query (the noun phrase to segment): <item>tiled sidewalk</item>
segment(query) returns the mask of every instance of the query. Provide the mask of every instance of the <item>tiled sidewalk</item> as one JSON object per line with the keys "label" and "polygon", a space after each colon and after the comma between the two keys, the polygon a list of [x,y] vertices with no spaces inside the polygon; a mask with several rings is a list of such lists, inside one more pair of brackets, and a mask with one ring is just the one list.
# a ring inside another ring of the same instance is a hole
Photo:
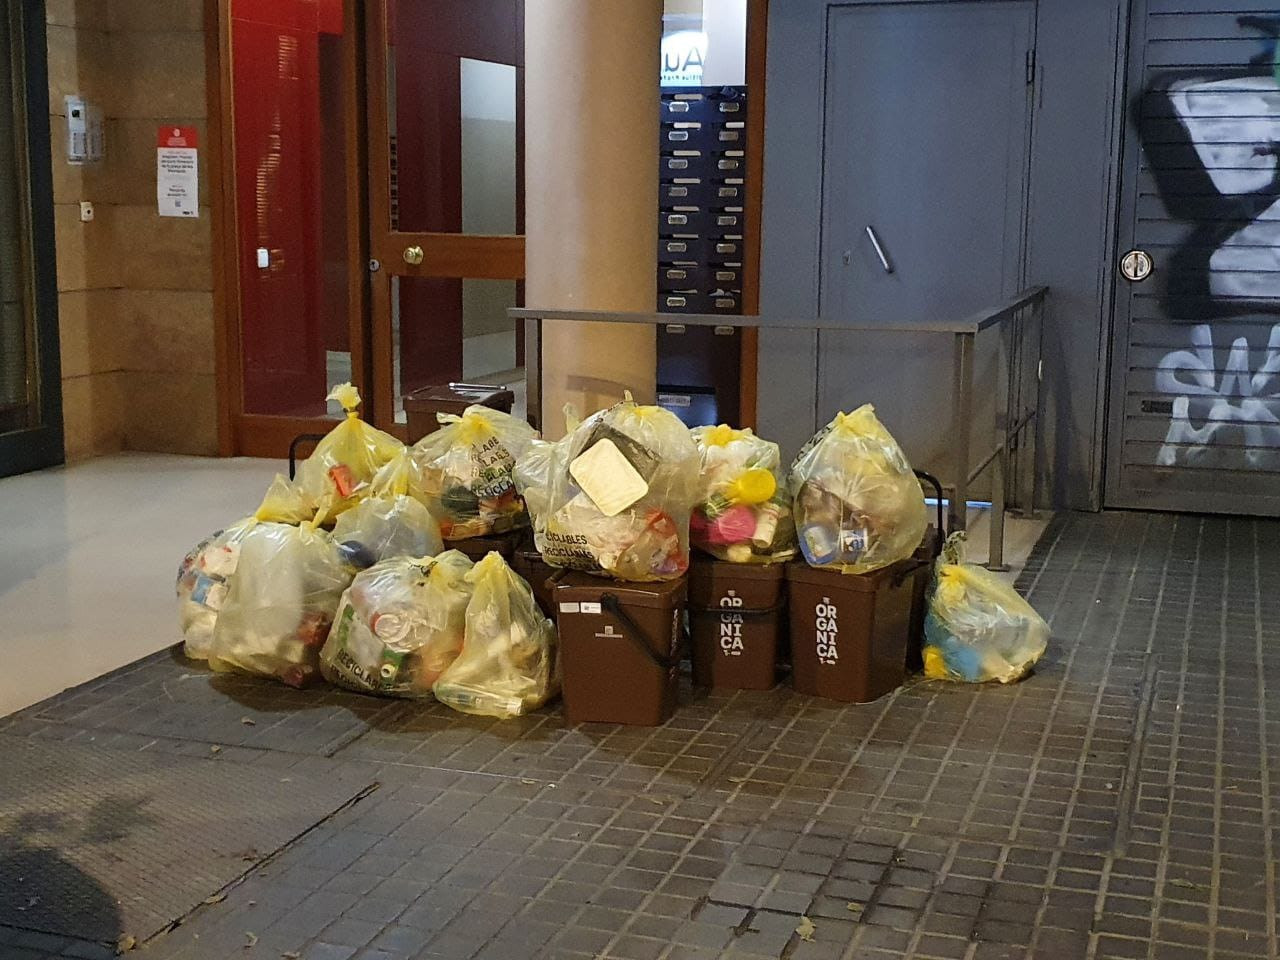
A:
{"label": "tiled sidewalk", "polygon": [[[141,945],[139,957],[242,958],[705,958],[1242,958],[1277,957],[1274,797],[1267,753],[1280,744],[1280,718],[1268,718],[1265,690],[1280,669],[1280,523],[1138,514],[1058,517],[1031,559],[1019,583],[1055,628],[1051,650],[1035,676],[1011,688],[915,683],[873,705],[843,707],[790,693],[686,696],[680,713],[663,728],[566,727],[555,709],[511,723],[461,717],[439,706],[383,702],[332,691],[301,693],[246,678],[214,678],[164,655],[0,722],[0,736],[91,742],[99,749],[170,752],[308,777],[381,784],[369,797],[334,814],[172,930]],[[0,956],[91,955],[90,946],[0,928]],[[122,864],[121,886],[147,864]]]}

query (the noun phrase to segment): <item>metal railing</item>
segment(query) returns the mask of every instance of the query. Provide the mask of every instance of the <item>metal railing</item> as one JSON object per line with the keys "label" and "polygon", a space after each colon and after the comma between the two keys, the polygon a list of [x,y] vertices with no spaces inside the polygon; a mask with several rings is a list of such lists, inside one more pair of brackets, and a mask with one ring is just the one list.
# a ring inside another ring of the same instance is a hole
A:
{"label": "metal railing", "polygon": [[[992,470],[990,539],[988,566],[995,570],[1007,569],[1003,561],[1005,517],[1011,502],[1029,514],[1034,511],[1037,494],[1041,361],[1047,286],[1033,286],[1000,304],[955,321],[935,320],[913,324],[851,323],[820,318],[799,318],[752,315],[741,316],[510,308],[509,317],[525,321],[526,356],[538,357],[539,320],[751,328],[774,330],[823,331],[951,335],[952,342],[951,448],[953,461],[943,480],[949,503],[948,529],[966,530],[969,492],[988,467]],[[973,464],[974,364],[979,335],[991,331],[1000,336],[999,353],[1004,362],[995,365],[1003,384],[996,387],[991,447]],[[540,372],[529,369],[528,393],[530,409],[540,404]]]}

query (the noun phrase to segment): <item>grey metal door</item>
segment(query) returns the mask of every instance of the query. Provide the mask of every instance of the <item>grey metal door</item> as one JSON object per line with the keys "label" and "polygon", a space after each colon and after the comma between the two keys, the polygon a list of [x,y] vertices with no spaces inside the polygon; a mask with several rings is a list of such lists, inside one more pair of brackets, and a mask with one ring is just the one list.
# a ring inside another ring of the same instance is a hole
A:
{"label": "grey metal door", "polygon": [[1144,279],[1129,279],[1117,262],[1105,500],[1108,506],[1280,515],[1280,160],[1280,57],[1277,53],[1280,13],[1275,4],[1197,0],[1133,0],[1130,30],[1129,94],[1118,236],[1120,257],[1137,250],[1129,264],[1151,270]]}
{"label": "grey metal door", "polygon": [[[1017,292],[1022,284],[1033,70],[1034,2],[891,3],[832,7],[828,32],[820,310],[830,320],[915,324],[933,318],[959,319]],[[950,337],[872,333],[823,333],[819,345],[818,419],[871,400],[916,465],[946,471],[948,409],[945,402],[951,383]],[[978,382],[994,376],[993,364],[979,352]]]}

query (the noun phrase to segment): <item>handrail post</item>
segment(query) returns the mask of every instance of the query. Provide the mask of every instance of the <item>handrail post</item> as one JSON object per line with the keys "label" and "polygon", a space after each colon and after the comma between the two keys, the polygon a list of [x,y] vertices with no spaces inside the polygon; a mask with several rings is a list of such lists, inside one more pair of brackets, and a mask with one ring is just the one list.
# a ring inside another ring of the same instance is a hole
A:
{"label": "handrail post", "polygon": [[[1017,391],[1020,346],[1019,325],[1026,311],[1019,311],[1006,323],[1000,325],[998,375],[1003,377],[1004,397],[995,411],[993,429],[996,454],[992,464],[992,489],[989,522],[989,540],[987,568],[996,572],[1008,570],[1003,558],[1004,536],[1010,461],[1010,444],[1015,440],[1012,431],[1016,430],[1019,422]],[[996,398],[1001,395],[997,389]]]}
{"label": "handrail post", "polygon": [[1036,304],[1035,316],[1036,322],[1035,344],[1034,385],[1035,420],[1031,434],[1031,452],[1029,469],[1030,477],[1030,496],[1025,508],[1028,517],[1036,516],[1040,474],[1040,452],[1043,422],[1043,349],[1047,296],[1042,293]]}
{"label": "handrail post", "polygon": [[949,512],[949,531],[966,530],[970,455],[970,441],[972,426],[972,394],[974,333],[956,333],[953,342],[953,437],[955,462],[952,467],[955,478]]}
{"label": "handrail post", "polygon": [[1009,567],[1003,561],[1008,455],[1007,442],[1002,444],[992,464],[992,491],[987,569],[997,572],[1007,571]]}

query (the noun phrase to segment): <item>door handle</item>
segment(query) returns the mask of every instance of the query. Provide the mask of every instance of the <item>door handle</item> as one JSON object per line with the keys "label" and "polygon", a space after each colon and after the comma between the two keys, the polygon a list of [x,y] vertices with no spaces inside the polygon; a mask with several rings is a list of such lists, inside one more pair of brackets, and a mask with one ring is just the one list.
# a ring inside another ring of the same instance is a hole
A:
{"label": "door handle", "polygon": [[1121,273],[1129,282],[1140,282],[1149,276],[1153,268],[1153,260],[1147,252],[1139,249],[1133,249],[1124,254],[1120,262]]}
{"label": "door handle", "polygon": [[872,226],[868,224],[865,229],[866,234],[872,245],[879,259],[886,274],[892,274],[894,271],[878,238]]}
{"label": "door handle", "polygon": [[421,246],[413,245],[405,248],[403,254],[403,258],[406,263],[412,265],[419,265],[423,262],[424,256],[424,252]]}

